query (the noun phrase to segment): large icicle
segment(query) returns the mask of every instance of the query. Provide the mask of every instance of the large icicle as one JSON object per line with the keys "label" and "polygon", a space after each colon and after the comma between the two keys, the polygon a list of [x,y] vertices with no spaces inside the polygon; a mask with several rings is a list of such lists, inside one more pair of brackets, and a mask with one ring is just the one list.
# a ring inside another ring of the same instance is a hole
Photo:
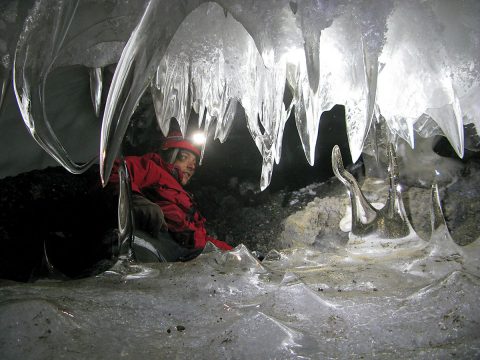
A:
{"label": "large icicle", "polygon": [[387,29],[387,19],[393,8],[394,4],[393,0],[386,0],[373,2],[368,0],[355,2],[350,5],[353,15],[353,21],[358,24],[360,31],[363,56],[363,62],[367,93],[365,114],[365,118],[355,117],[347,118],[347,132],[352,158],[355,162],[363,148],[374,117],[375,104],[376,98],[379,63],[378,59],[383,48]]}
{"label": "large icicle", "polygon": [[171,118],[176,118],[181,130],[184,135],[185,133],[192,104],[189,94],[189,88],[190,72],[189,61],[170,61],[168,56],[165,56],[157,70],[156,76],[152,84],[151,90],[156,115],[160,128],[166,137],[168,132]]}
{"label": "large icicle", "polygon": [[[478,135],[480,132],[480,59],[478,55],[480,51],[480,2],[473,0],[457,2],[446,1],[431,1],[433,11],[440,24],[442,31],[442,41],[446,49],[446,54],[452,82],[452,90],[459,100],[449,104],[455,112],[456,124],[449,125],[463,130],[461,124],[461,119],[465,124],[474,123]],[[461,139],[449,139],[459,156],[464,149],[460,149]],[[452,131],[444,131],[447,137],[463,132],[453,128]],[[453,115],[451,115],[450,122],[455,123]],[[461,110],[461,118],[459,118]]]}
{"label": "large icicle", "polygon": [[337,13],[341,3],[322,3],[298,2],[298,10],[290,3],[292,10],[297,14],[297,21],[301,29],[304,44],[303,48],[293,48],[286,54],[287,60],[287,79],[294,97],[291,106],[295,106],[295,119],[297,128],[307,160],[310,165],[314,166],[315,147],[320,119],[322,111],[329,110],[319,97],[319,91],[324,85],[320,79],[321,61],[320,57],[321,53],[320,42],[322,30],[330,26]]}
{"label": "large icicle", "polygon": [[349,142],[353,161],[357,160],[361,153],[361,148],[366,130],[366,125],[368,102],[368,88],[366,80],[361,34],[361,28],[354,22],[352,13],[346,13],[336,19],[331,26],[323,31],[320,41],[320,87],[318,96],[320,97],[322,111],[329,110],[336,104],[344,104],[345,108]]}
{"label": "large icicle", "polygon": [[[132,33],[120,57],[106,102],[102,126],[102,132],[100,146],[100,170],[102,181],[105,185],[110,175],[112,166],[118,152],[131,116],[140,98],[152,79],[170,41],[185,17],[203,1],[193,0],[184,2],[184,6],[178,6],[177,2],[173,0],[168,1],[152,0],[148,4],[137,26]],[[163,19],[159,24],[158,19]]]}
{"label": "large icicle", "polygon": [[443,30],[444,27],[432,8],[445,6],[446,2],[425,1],[421,3],[411,2],[405,2],[397,3],[389,21],[386,46],[379,60],[385,65],[379,76],[377,102],[383,115],[386,119],[392,132],[405,139],[413,147],[413,133],[414,125],[424,112],[431,116],[437,123],[451,142],[459,155],[463,156],[463,123],[462,114],[455,88],[449,58],[449,52],[452,44],[446,46]]}
{"label": "large icicle", "polygon": [[95,159],[83,164],[76,164],[70,157],[55,133],[46,115],[45,105],[45,87],[48,75],[60,51],[78,5],[78,1],[43,0],[36,3],[27,20],[20,38],[15,55],[13,77],[15,94],[24,121],[29,131],[38,144],[69,171],[73,173],[80,173],[90,166]]}

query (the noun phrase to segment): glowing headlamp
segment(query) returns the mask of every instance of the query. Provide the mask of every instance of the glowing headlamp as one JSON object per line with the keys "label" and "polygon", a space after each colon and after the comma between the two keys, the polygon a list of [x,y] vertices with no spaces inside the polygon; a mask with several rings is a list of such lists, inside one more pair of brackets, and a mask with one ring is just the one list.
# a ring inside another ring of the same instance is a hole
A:
{"label": "glowing headlamp", "polygon": [[206,138],[203,132],[195,132],[197,133],[193,133],[191,137],[191,140],[195,145],[200,146],[206,143]]}

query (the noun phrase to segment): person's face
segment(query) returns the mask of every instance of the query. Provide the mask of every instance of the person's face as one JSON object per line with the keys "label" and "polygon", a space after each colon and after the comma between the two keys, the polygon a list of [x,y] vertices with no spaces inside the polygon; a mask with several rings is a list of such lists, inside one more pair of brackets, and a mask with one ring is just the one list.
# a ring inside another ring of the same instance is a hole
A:
{"label": "person's face", "polygon": [[180,150],[174,163],[174,166],[180,170],[181,175],[180,182],[182,186],[185,186],[189,181],[195,172],[197,159],[195,155],[191,152],[187,150]]}

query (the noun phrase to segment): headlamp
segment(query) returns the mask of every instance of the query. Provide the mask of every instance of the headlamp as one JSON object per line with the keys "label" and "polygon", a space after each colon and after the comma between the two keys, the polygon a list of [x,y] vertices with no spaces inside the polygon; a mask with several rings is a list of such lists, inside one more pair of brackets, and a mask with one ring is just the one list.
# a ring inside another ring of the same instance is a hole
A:
{"label": "headlamp", "polygon": [[200,146],[205,144],[206,140],[205,134],[202,132],[195,132],[197,133],[193,133],[191,137],[191,140],[195,145]]}

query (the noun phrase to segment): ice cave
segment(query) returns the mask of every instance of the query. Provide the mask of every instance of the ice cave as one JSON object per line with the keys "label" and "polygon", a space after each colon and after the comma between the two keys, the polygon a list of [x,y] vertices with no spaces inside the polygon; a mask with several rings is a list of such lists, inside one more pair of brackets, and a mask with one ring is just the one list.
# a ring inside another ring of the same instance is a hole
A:
{"label": "ice cave", "polygon": [[[471,0],[1,0],[0,5],[0,349],[1,359],[147,359],[170,358],[221,359],[399,359],[480,358],[480,56],[480,1]],[[230,251],[221,251],[209,242],[199,257],[183,262],[143,262],[134,256],[127,173],[120,171],[120,196],[109,180],[116,159],[153,150],[174,126],[186,136],[195,131],[205,134],[200,166],[191,187],[208,221],[207,230],[235,247]]]}

